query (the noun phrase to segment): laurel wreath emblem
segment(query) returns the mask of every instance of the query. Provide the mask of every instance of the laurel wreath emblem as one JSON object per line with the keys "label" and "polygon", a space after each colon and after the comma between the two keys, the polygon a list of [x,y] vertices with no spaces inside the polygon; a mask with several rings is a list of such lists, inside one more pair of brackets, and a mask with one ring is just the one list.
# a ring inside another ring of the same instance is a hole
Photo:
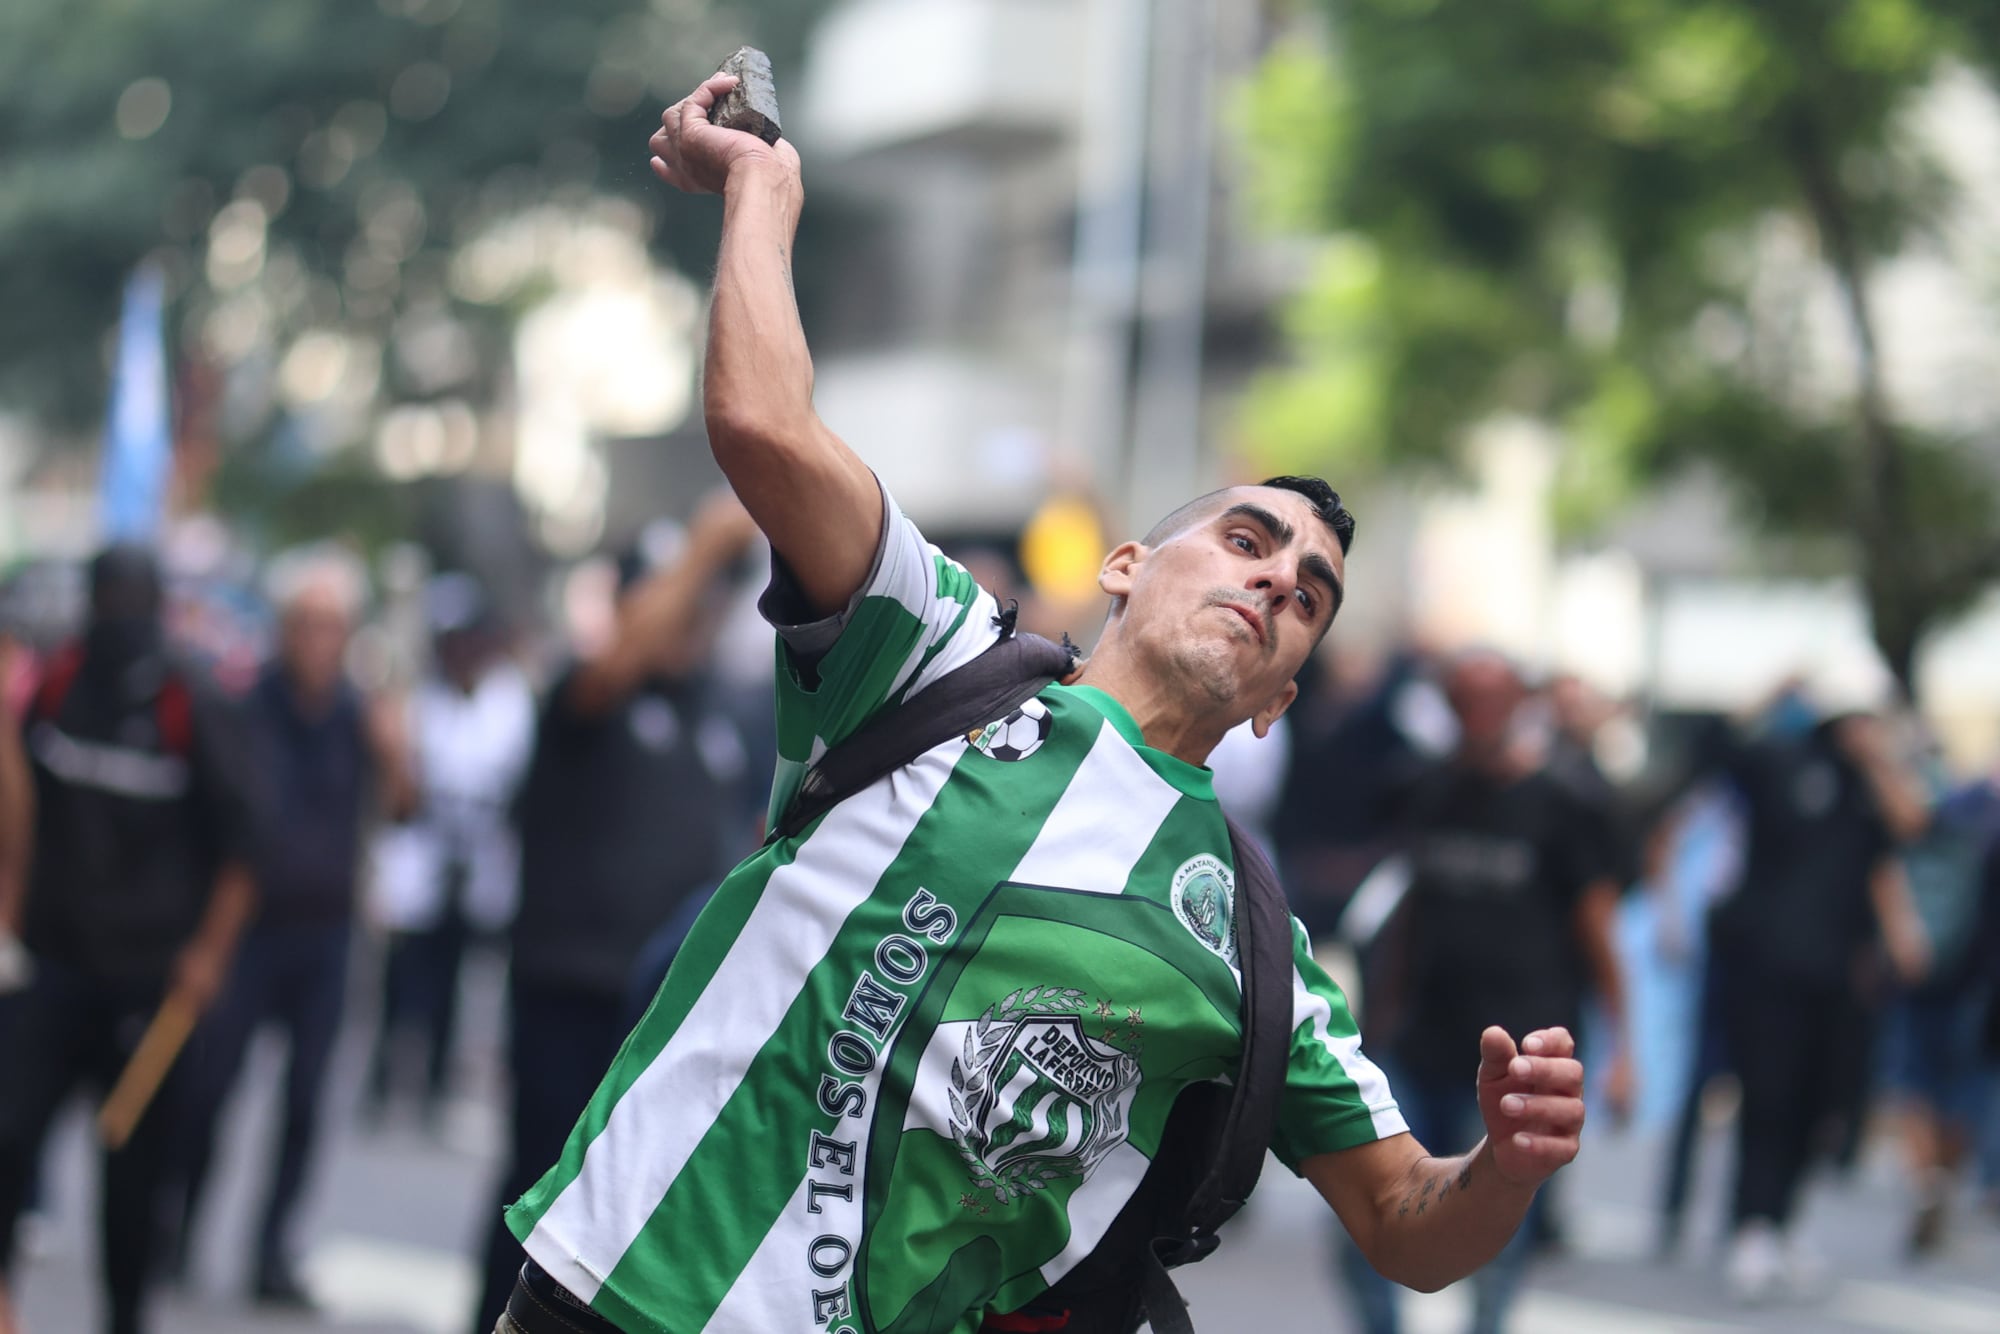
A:
{"label": "laurel wreath emblem", "polygon": [[1076,1173],[1076,1164],[1017,1161],[1003,1164],[997,1170],[987,1163],[971,1139],[976,1123],[974,1109],[990,1088],[995,1061],[1010,1039],[1014,1021],[1031,1015],[1081,1015],[1086,997],[1080,989],[1038,985],[1015,991],[985,1010],[967,1032],[962,1055],[952,1063],[948,1093],[953,1140],[976,1185],[991,1190],[1001,1205],[1044,1189],[1052,1182]]}

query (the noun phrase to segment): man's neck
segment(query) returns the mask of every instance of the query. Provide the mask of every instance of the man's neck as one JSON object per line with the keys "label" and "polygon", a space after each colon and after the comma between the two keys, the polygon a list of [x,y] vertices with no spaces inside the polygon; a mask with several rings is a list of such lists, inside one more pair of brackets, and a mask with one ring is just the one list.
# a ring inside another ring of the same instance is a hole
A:
{"label": "man's neck", "polygon": [[1085,661],[1071,683],[1091,686],[1104,692],[1126,709],[1138,726],[1147,745],[1196,766],[1203,766],[1231,724],[1190,709],[1184,697],[1168,688],[1156,673],[1146,673],[1111,650],[1102,647]]}
{"label": "man's neck", "polygon": [[338,697],[338,683],[332,683],[320,689],[309,689],[299,676],[288,668],[281,668],[279,678],[295,712],[304,720],[312,722],[320,721],[331,711]]}

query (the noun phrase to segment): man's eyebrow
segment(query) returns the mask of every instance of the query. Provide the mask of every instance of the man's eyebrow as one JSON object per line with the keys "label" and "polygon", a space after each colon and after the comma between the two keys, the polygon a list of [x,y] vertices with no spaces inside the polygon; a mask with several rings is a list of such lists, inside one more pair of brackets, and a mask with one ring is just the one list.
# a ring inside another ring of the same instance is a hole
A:
{"label": "man's eyebrow", "polygon": [[[1224,520],[1243,517],[1259,525],[1281,546],[1288,545],[1296,535],[1296,530],[1282,517],[1255,503],[1243,502],[1230,507],[1220,517]],[[1330,592],[1333,613],[1337,611],[1344,600],[1344,586],[1330,562],[1319,552],[1309,552],[1299,561],[1302,573],[1321,582]]]}
{"label": "man's eyebrow", "polygon": [[1332,605],[1329,612],[1329,617],[1338,611],[1344,600],[1344,586],[1331,564],[1324,556],[1316,552],[1310,552],[1300,560],[1300,569],[1305,575],[1319,580],[1329,589]]}
{"label": "man's eyebrow", "polygon": [[1230,507],[1220,517],[1224,520],[1235,518],[1247,518],[1262,526],[1278,545],[1288,545],[1296,535],[1294,528],[1280,516],[1255,503],[1243,502]]}

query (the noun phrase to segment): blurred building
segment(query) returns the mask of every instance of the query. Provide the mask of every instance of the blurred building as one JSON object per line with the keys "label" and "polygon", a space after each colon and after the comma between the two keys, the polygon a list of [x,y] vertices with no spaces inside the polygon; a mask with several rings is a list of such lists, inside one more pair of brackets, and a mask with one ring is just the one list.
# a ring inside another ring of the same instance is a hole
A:
{"label": "blurred building", "polygon": [[1012,530],[1053,487],[1091,486],[1116,523],[1142,526],[1222,471],[1212,443],[1224,437],[1234,390],[1274,345],[1267,317],[1288,289],[1284,245],[1246,234],[1217,142],[1223,90],[1252,69],[1268,36],[1263,5],[1198,0],[845,0],[821,24],[787,109],[787,126],[806,158],[809,189],[865,220],[815,336],[820,412],[895,480],[901,504],[932,527],[987,532]]}

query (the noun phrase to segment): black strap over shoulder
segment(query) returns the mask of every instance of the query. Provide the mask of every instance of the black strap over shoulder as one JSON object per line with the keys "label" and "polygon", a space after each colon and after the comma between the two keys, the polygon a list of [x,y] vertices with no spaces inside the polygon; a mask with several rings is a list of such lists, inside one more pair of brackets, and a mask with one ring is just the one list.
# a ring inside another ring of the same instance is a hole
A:
{"label": "black strap over shoulder", "polygon": [[1014,609],[1010,606],[1001,618],[1002,638],[977,657],[896,706],[879,713],[825,754],[808,771],[795,798],[773,830],[773,837],[792,837],[844,798],[911,761],[942,741],[1002,716],[1072,670],[1077,650],[1066,642],[1059,644],[1037,635],[1012,632]]}
{"label": "black strap over shoulder", "polygon": [[1273,866],[1256,841],[1228,818],[1236,876],[1233,917],[1242,987],[1242,1042],[1237,1075],[1215,1136],[1209,1170],[1193,1191],[1176,1231],[1153,1239],[1142,1277],[1143,1314],[1156,1334],[1194,1334],[1188,1309],[1166,1270],[1206,1258],[1219,1244],[1218,1230],[1241,1209],[1256,1186],[1274,1132],[1288,1064],[1292,1021],[1292,941],[1289,911]]}

